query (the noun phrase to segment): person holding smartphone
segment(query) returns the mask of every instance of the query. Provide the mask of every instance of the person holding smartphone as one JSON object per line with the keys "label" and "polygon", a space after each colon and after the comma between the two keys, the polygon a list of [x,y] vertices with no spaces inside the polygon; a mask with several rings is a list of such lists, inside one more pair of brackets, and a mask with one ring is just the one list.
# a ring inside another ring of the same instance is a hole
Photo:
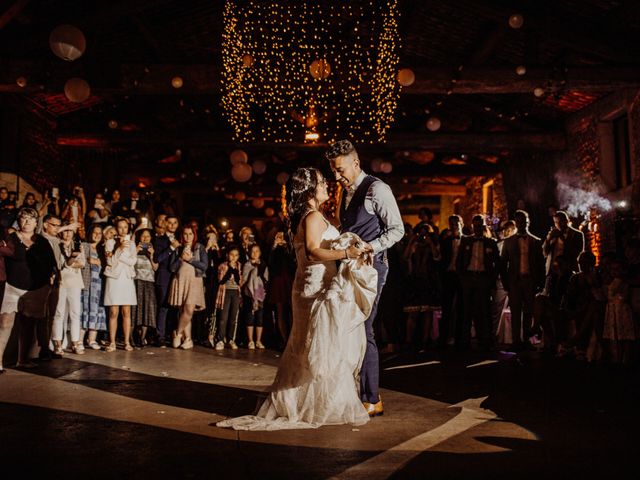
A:
{"label": "person holding smartphone", "polygon": [[118,218],[115,222],[117,238],[105,241],[105,255],[107,263],[104,273],[106,280],[104,303],[105,307],[109,307],[109,331],[110,343],[104,350],[108,352],[116,351],[116,335],[120,310],[122,311],[125,350],[129,351],[133,350],[131,343],[131,307],[137,305],[137,299],[134,281],[137,258],[136,246],[131,239],[129,222],[123,218]]}
{"label": "person holding smartphone", "polygon": [[137,303],[133,308],[132,317],[133,325],[138,337],[140,346],[144,348],[147,344],[146,336],[148,328],[156,329],[157,303],[155,291],[155,273],[159,264],[153,261],[154,249],[152,243],[152,231],[147,228],[136,231],[136,244],[137,260],[135,266],[135,283]]}
{"label": "person holding smartphone", "polygon": [[203,310],[206,305],[204,290],[204,279],[208,264],[207,254],[204,246],[198,242],[198,228],[196,222],[191,222],[183,227],[180,245],[170,265],[170,270],[175,274],[170,287],[168,304],[179,308],[180,314],[177,329],[173,331],[172,344],[173,348],[189,349],[193,348],[192,331],[192,318],[195,311]]}
{"label": "person holding smartphone", "polygon": [[62,346],[68,319],[68,325],[73,353],[80,355],[85,353],[81,335],[82,290],[84,286],[82,270],[85,264],[85,258],[82,246],[74,241],[75,230],[64,230],[60,235],[62,240],[59,245],[64,262],[60,271],[60,278],[58,294],[58,300],[54,316],[52,330],[52,339],[56,354],[60,355],[64,353]]}

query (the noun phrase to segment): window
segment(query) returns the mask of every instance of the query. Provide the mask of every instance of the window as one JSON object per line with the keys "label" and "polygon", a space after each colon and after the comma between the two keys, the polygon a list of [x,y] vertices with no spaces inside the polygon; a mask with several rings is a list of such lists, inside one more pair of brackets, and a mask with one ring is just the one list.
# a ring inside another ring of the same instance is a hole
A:
{"label": "window", "polygon": [[489,180],[483,184],[482,193],[482,209],[484,214],[488,216],[493,216],[494,204],[493,206],[494,194],[494,180]]}

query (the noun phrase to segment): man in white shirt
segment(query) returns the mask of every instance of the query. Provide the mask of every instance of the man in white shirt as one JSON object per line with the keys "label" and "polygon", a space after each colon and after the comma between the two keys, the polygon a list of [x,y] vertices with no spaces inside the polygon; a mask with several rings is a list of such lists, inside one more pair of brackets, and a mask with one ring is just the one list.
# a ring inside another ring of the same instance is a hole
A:
{"label": "man in white shirt", "polygon": [[404,234],[404,226],[396,200],[389,186],[377,178],[366,174],[361,168],[358,155],[353,145],[347,139],[333,143],[325,155],[330,164],[336,180],[344,189],[340,207],[341,231],[355,233],[367,243],[366,249],[374,254],[374,267],[378,273],[377,295],[370,315],[365,324],[367,339],[367,347],[360,374],[361,380],[361,399],[370,416],[383,415],[383,406],[379,394],[379,357],[374,334],[373,323],[377,313],[378,302],[387,277],[388,269],[386,250],[400,240]]}

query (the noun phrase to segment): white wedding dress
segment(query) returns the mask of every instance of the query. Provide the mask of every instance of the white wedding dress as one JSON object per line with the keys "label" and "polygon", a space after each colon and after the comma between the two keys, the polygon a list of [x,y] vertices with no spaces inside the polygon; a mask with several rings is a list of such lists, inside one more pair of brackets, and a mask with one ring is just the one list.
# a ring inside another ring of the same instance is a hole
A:
{"label": "white wedding dress", "polygon": [[[357,260],[341,261],[339,268],[336,262],[311,262],[307,260],[303,233],[299,232],[293,243],[298,265],[292,291],[293,313],[293,324],[290,336],[269,395],[256,415],[245,416],[218,422],[216,426],[233,428],[237,430],[269,430],[315,428],[324,425],[346,424],[359,425],[366,423],[369,417],[361,402],[358,392],[358,375],[366,347],[364,324],[376,296],[377,273],[372,267]],[[322,248],[343,248],[360,239],[353,234],[348,233],[341,236],[335,227],[328,225],[322,236]]]}

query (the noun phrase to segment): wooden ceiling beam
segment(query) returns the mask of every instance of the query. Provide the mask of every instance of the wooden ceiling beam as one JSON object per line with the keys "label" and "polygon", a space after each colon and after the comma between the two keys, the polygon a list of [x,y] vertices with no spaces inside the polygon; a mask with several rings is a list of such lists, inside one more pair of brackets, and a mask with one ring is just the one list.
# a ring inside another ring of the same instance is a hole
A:
{"label": "wooden ceiling beam", "polygon": [[[623,88],[640,88],[640,66],[624,67],[571,67],[565,72],[542,68],[529,68],[525,76],[516,75],[515,68],[466,67],[460,73],[456,68],[440,66],[415,68],[416,80],[414,84],[401,90],[403,95],[445,94],[449,92],[457,94],[495,94],[532,93],[536,87],[543,87],[550,93],[561,90],[571,90],[587,92],[608,92]],[[122,70],[122,79],[120,89],[129,94],[183,94],[188,93],[219,94],[222,81],[220,72],[214,65],[153,65],[148,67],[141,65],[123,65]],[[171,78],[177,75],[182,76],[185,85],[180,89],[176,89],[171,86]]]}
{"label": "wooden ceiling beam", "polygon": [[[568,67],[566,71],[548,68],[528,68],[525,76],[516,75],[515,67],[464,67],[461,72],[455,67],[438,65],[415,68],[416,80],[413,85],[403,88],[402,95],[455,94],[509,94],[524,93],[531,94],[536,87],[544,87],[548,93],[564,90],[587,92],[610,92],[625,88],[640,88],[640,66]],[[103,74],[95,78],[86,78],[91,84],[93,92],[99,95],[173,95],[196,94],[221,95],[222,76],[219,68],[212,64],[193,64],[189,65],[169,64],[125,64],[112,66],[102,65],[101,72],[114,70],[121,72],[110,78]],[[0,72],[0,85],[9,90],[18,76],[23,75],[31,80],[43,77],[42,66],[36,63],[0,60],[3,68]],[[171,80],[175,75],[183,78],[183,87],[178,89],[172,87]],[[64,77],[53,72],[52,78]]]}
{"label": "wooden ceiling beam", "polygon": [[13,2],[11,6],[4,11],[0,16],[0,29],[4,28],[8,24],[24,9],[29,2],[29,0],[18,0]]}
{"label": "wooden ceiling beam", "polygon": [[[394,150],[427,150],[452,153],[497,153],[505,151],[560,151],[566,148],[567,143],[564,133],[524,133],[476,134],[468,133],[456,134],[422,133],[397,133],[390,136],[388,142],[381,144],[362,144],[357,147],[363,150],[381,149]],[[178,147],[231,147],[237,145],[228,133],[187,133],[158,132],[152,133],[128,132],[111,132],[107,133],[62,133],[57,135],[57,145],[78,148],[103,148],[123,146],[132,147],[154,145],[166,145]],[[316,144],[296,143],[292,144],[253,142],[246,148],[273,148],[323,149],[328,146],[322,143]]]}

